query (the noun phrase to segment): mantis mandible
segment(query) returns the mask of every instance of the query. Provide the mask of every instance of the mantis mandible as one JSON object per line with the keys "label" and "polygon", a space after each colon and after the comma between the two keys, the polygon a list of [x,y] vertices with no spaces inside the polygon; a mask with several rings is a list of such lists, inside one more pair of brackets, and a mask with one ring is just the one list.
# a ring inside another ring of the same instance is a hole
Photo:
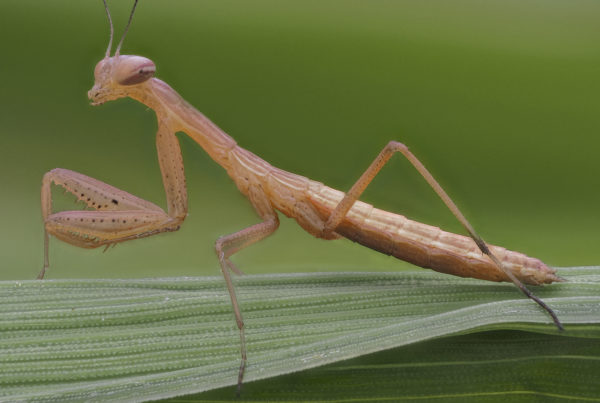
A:
{"label": "mantis mandible", "polygon": [[[125,97],[133,98],[155,111],[158,124],[156,146],[167,202],[167,211],[152,203],[85,175],[61,168],[54,169],[44,174],[41,192],[41,205],[45,229],[44,246],[44,264],[38,278],[42,279],[49,266],[48,249],[50,235],[73,245],[85,248],[94,248],[178,230],[187,215],[188,203],[182,156],[175,133],[184,132],[200,145],[212,159],[225,169],[243,195],[247,197],[261,219],[259,223],[217,239],[215,249],[230,297],[240,337],[241,361],[238,376],[238,393],[241,387],[247,362],[243,319],[230,272],[242,274],[230,260],[232,255],[274,233],[279,226],[278,211],[295,219],[302,228],[314,236],[324,239],[346,238],[370,248],[423,267],[454,275],[488,280],[513,282],[521,291],[548,312],[559,329],[563,327],[551,308],[527,290],[523,283],[542,284],[563,281],[552,269],[537,259],[485,243],[472,227],[455,204],[420,161],[402,143],[390,141],[346,194],[314,181],[276,168],[240,146],[228,135],[182,98],[168,85],[155,77],[155,64],[145,57],[119,54],[122,44],[130,25],[137,4],[135,0],[126,28],[113,57],[111,53],[114,30],[108,6],[103,0],[110,26],[110,39],[105,57],[95,67],[95,84],[88,94],[91,104],[95,105]],[[446,232],[434,227],[407,219],[403,216],[380,210],[357,200],[391,156],[401,153],[414,166],[465,228],[469,237]],[[86,204],[89,209],[52,213],[51,184],[60,186]]]}

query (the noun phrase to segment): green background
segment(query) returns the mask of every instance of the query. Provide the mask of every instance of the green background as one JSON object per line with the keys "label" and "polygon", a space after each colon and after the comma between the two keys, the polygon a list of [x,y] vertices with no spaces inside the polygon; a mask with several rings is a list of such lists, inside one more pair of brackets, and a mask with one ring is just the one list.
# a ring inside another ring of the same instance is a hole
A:
{"label": "green background", "polygon": [[[600,90],[600,3],[593,1],[226,1],[176,1],[142,0],[122,52],[144,55],[155,61],[158,75],[245,147],[276,166],[346,190],[387,142],[392,139],[404,142],[422,159],[487,241],[535,256],[554,266],[592,265],[600,262],[599,98]],[[2,43],[0,102],[0,279],[32,279],[41,268],[43,236],[38,194],[43,173],[57,166],[79,171],[164,206],[164,196],[154,147],[155,119],[153,112],[131,100],[121,100],[98,107],[89,106],[86,93],[93,84],[93,66],[103,57],[108,39],[108,26],[101,1],[43,1],[3,0],[0,4],[0,36]],[[121,244],[107,252],[80,249],[52,240],[50,278],[118,278],[219,274],[213,247],[216,238],[258,222],[255,213],[223,171],[191,140],[181,135],[190,199],[189,217],[179,232]],[[233,258],[246,273],[350,270],[397,271],[412,266],[345,241],[328,242],[311,238],[291,220],[284,218],[277,234]],[[363,201],[459,233],[460,226],[408,163],[396,156],[366,192]],[[122,32],[131,3],[112,1],[111,6],[118,36]],[[72,209],[72,200],[54,189],[58,209]]]}

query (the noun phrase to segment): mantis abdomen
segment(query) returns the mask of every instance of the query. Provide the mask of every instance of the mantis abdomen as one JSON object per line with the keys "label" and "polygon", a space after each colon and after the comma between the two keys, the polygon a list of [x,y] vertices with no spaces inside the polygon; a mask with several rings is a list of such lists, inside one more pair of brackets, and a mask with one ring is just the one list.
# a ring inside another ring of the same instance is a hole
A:
{"label": "mantis abdomen", "polygon": [[[255,187],[266,193],[273,208],[294,219],[307,231],[315,236],[330,239],[341,236],[377,251],[422,267],[449,274],[492,281],[512,281],[489,257],[483,254],[475,242],[469,237],[444,231],[437,227],[414,221],[401,215],[378,209],[367,203],[356,201],[332,234],[328,236],[323,233],[325,223],[344,197],[345,193],[299,175],[287,172],[272,166],[252,153],[236,146],[229,154],[233,178],[242,192],[247,195],[250,188]],[[497,246],[489,245],[491,251],[522,282],[535,285],[561,281],[554,271],[538,259]]]}
{"label": "mantis abdomen", "polygon": [[[339,235],[372,249],[422,267],[449,274],[492,281],[511,281],[494,263],[490,258],[482,253],[471,238],[441,230],[440,228],[414,221],[403,216],[378,209],[369,204],[357,201],[335,231]],[[561,281],[554,271],[538,259],[497,246],[488,245],[494,255],[524,283],[536,285]],[[310,201],[324,218],[328,217],[343,198],[344,193],[313,181],[309,194]]]}

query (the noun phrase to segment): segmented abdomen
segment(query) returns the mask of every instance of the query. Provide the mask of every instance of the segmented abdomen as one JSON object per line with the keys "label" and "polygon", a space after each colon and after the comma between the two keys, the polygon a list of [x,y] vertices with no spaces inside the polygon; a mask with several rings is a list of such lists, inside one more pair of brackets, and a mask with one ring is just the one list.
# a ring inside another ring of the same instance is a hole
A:
{"label": "segmented abdomen", "polygon": [[[378,209],[368,204],[358,201],[353,206],[335,232],[353,241],[370,248],[422,267],[453,275],[495,281],[510,281],[506,275],[498,269],[488,257],[481,253],[473,240],[468,237],[447,232],[435,227],[410,220],[403,216]],[[492,252],[523,282],[529,284],[543,284],[561,280],[552,269],[539,260],[501,247],[489,245]],[[322,217],[327,218],[343,197],[344,193],[328,187],[318,182],[311,181],[307,197]]]}
{"label": "segmented abdomen", "polygon": [[[403,216],[377,209],[368,204],[357,201],[329,239],[335,238],[337,234],[370,248],[422,267],[453,275],[496,281],[511,281],[487,256],[482,254],[471,238],[443,231],[436,227],[410,220]],[[229,152],[231,175],[242,193],[248,195],[250,187],[259,187],[261,192],[265,192],[273,207],[289,217],[293,217],[307,232],[320,237],[326,236],[323,232],[324,225],[331,213],[342,199],[344,193],[298,175],[292,174],[274,167],[246,150],[236,147]],[[539,260],[501,247],[489,245],[490,250],[523,282],[529,284],[540,284],[561,281],[554,271]]]}

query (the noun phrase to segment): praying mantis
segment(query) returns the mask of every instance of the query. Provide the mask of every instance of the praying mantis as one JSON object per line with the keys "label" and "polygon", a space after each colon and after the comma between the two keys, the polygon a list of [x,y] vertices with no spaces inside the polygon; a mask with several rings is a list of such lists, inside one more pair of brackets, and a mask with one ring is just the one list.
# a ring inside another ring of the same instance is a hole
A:
{"label": "praying mantis", "polygon": [[[113,56],[111,56],[114,28],[106,0],[103,0],[110,26],[110,38],[105,57],[97,64],[94,72],[95,84],[87,94],[93,106],[124,97],[135,99],[156,112],[158,126],[156,145],[167,203],[166,211],[157,205],[95,179],[71,170],[56,168],[44,174],[41,191],[41,205],[44,224],[44,263],[38,278],[43,279],[49,264],[49,241],[51,236],[78,247],[87,248],[105,247],[126,241],[178,230],[187,216],[188,203],[183,161],[176,132],[184,132],[200,145],[212,159],[224,168],[242,194],[248,198],[260,219],[259,223],[216,240],[215,249],[231,302],[240,338],[241,360],[237,378],[238,394],[242,384],[247,362],[244,321],[231,274],[243,274],[230,259],[234,254],[274,233],[279,225],[278,212],[295,219],[300,226],[313,236],[328,240],[345,238],[375,250],[423,267],[449,274],[486,280],[512,282],[526,295],[547,311],[558,328],[562,326],[555,312],[526,288],[524,284],[546,284],[563,281],[554,270],[536,258],[488,244],[478,235],[453,201],[416,156],[402,143],[390,141],[346,194],[304,177],[277,168],[239,146],[236,141],[183,99],[167,84],[155,77],[156,67],[150,59],[140,56],[119,54],[139,1],[135,0],[126,28]],[[463,226],[469,236],[457,235],[374,207],[359,200],[360,195],[395,153],[401,153],[423,177]],[[90,209],[52,212],[52,184],[62,187]]]}

